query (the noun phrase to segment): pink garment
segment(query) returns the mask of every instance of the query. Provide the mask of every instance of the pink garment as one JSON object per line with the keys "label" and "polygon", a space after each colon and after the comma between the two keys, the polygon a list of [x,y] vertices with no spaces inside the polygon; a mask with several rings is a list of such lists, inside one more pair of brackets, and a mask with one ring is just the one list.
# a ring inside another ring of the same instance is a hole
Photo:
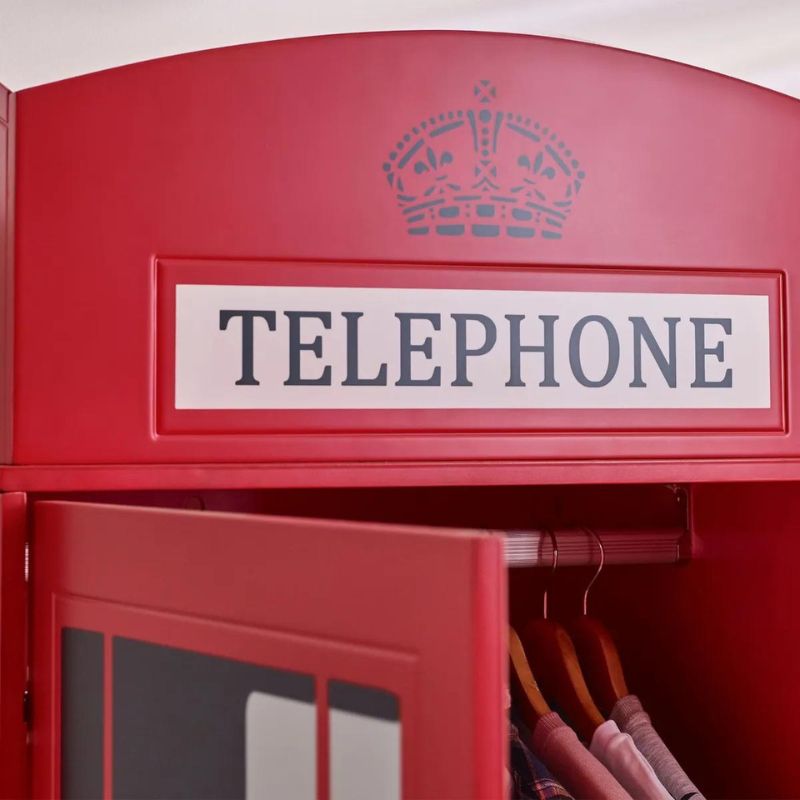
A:
{"label": "pink garment", "polygon": [[633,800],[630,796],[610,772],[585,747],[579,740],[575,732],[565,724],[557,713],[551,712],[540,719],[532,734],[532,748],[534,752],[572,795],[578,800]]}
{"label": "pink garment", "polygon": [[603,763],[635,800],[672,800],[671,796],[661,783],[652,767],[636,746],[631,736],[621,732],[614,720],[608,720],[598,727],[593,736],[589,750]]}

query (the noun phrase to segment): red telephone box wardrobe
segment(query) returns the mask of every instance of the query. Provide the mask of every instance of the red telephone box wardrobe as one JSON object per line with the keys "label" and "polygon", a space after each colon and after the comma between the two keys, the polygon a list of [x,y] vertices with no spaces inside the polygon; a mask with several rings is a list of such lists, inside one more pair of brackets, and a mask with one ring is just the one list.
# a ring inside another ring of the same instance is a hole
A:
{"label": "red telephone box wardrobe", "polygon": [[[544,569],[506,569],[507,531],[527,531],[538,564],[549,564],[547,530],[556,530],[564,562],[550,584],[553,613],[574,614],[592,571],[569,569],[567,542],[579,527],[599,531],[615,557],[591,591],[591,608],[615,634],[629,680],[680,761],[708,797],[791,798],[800,793],[797,615],[793,613],[800,475],[792,328],[798,304],[800,106],[792,99],[707,72],[624,52],[571,42],[492,34],[418,32],[329,37],[244,46],[161,59],[0,96],[0,225],[4,307],[0,564],[0,795],[16,797],[502,798],[506,751],[507,626],[541,614]],[[660,542],[657,558],[641,559],[642,542]]]}

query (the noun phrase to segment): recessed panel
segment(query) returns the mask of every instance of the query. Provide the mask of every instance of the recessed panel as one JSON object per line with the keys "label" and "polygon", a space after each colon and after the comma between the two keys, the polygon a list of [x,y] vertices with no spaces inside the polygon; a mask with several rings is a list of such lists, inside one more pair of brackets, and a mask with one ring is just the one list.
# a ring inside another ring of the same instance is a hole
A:
{"label": "recessed panel", "polygon": [[468,266],[283,264],[276,262],[159,262],[158,431],[195,434],[391,432],[444,434],[450,432],[682,431],[696,435],[711,430],[781,430],[783,423],[780,278],[769,274],[603,270],[475,267]]}

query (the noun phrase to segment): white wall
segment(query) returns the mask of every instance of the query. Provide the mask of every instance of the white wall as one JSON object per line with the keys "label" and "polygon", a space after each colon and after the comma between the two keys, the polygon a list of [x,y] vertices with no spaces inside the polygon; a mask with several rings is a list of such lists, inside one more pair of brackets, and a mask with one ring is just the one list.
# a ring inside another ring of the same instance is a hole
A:
{"label": "white wall", "polygon": [[594,41],[671,58],[740,77],[800,97],[800,0],[0,0],[0,81],[14,90],[87,72],[169,54],[245,42],[333,32],[419,28],[461,28],[545,34]]}

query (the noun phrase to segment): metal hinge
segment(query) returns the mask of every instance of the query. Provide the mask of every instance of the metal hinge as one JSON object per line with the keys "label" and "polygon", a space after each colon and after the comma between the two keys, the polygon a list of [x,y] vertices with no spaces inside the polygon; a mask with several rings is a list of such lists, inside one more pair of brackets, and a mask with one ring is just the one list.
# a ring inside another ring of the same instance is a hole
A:
{"label": "metal hinge", "polygon": [[23,693],[23,720],[27,727],[30,728],[32,724],[32,697],[30,687],[26,686]]}
{"label": "metal hinge", "polygon": [[[23,722],[30,731],[32,725],[32,698],[30,684],[30,664],[26,668],[26,683],[23,691],[22,706]],[[24,579],[27,585],[30,580],[30,571],[31,555],[30,540],[26,539],[24,546]]]}

